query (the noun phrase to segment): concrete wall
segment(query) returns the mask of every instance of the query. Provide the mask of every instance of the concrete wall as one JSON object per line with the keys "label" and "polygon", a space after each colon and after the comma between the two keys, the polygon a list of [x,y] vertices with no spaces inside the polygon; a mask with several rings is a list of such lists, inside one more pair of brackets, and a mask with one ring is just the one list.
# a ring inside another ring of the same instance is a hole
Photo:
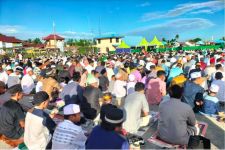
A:
{"label": "concrete wall", "polygon": [[112,38],[112,43],[110,42],[110,38],[106,38],[108,39],[99,39],[101,40],[100,44],[97,38],[95,41],[96,41],[96,47],[100,49],[100,53],[106,53],[106,51],[108,47],[109,51],[114,51],[115,49],[116,48],[112,45],[120,45],[121,43],[121,38],[119,38],[119,42],[116,42],[116,38]]}

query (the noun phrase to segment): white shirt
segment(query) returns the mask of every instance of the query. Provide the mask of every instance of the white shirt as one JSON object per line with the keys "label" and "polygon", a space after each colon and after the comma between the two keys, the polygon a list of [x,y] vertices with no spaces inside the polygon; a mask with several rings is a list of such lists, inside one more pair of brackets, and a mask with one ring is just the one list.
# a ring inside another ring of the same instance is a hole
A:
{"label": "white shirt", "polygon": [[217,94],[217,99],[218,97],[219,101],[225,102],[225,81],[219,80],[215,80],[211,83],[214,84],[215,84],[219,86],[219,90]]}
{"label": "white shirt", "polygon": [[112,68],[106,68],[107,72],[107,76],[109,80],[110,82],[111,80],[111,78],[114,74],[114,72]]}
{"label": "white shirt", "polygon": [[126,96],[126,91],[125,87],[127,83],[125,81],[117,80],[116,80],[114,84],[114,86],[112,94],[118,98],[122,98],[122,97]]}
{"label": "white shirt", "polygon": [[91,73],[92,69],[93,71],[94,69],[95,68],[90,65],[86,66],[85,69],[89,72],[87,73]]}
{"label": "white shirt", "polygon": [[22,79],[21,81],[21,85],[24,93],[26,94],[30,94],[30,93],[35,87],[35,85],[33,79],[30,75],[26,74]]}
{"label": "white shirt", "polygon": [[127,95],[128,95],[135,92],[135,88],[134,90],[135,87],[135,84],[137,83],[134,82],[128,82],[127,87]]}
{"label": "white shirt", "polygon": [[76,125],[69,120],[64,120],[63,122],[59,123],[54,132],[52,140],[52,149],[85,149],[85,143],[87,139],[87,137],[85,136],[83,131],[81,127]]}
{"label": "white shirt", "polygon": [[3,72],[0,72],[0,81],[4,82],[6,85],[8,80],[8,75],[5,71],[1,71]]}
{"label": "white shirt", "polygon": [[19,75],[14,74],[16,73],[11,73],[8,77],[8,81],[7,82],[8,88],[12,87],[13,85],[20,84],[20,80]]}
{"label": "white shirt", "polygon": [[38,81],[35,89],[36,93],[42,91],[43,83],[40,81]]}

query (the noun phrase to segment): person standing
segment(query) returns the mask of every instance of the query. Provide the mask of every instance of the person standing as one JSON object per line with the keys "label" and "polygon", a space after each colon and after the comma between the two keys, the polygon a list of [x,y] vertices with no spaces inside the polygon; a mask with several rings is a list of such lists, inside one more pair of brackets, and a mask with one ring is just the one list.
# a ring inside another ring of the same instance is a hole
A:
{"label": "person standing", "polygon": [[80,121],[80,109],[79,105],[74,104],[70,104],[66,106],[65,106],[63,110],[64,116],[64,121],[58,124],[53,135],[52,145],[52,149],[85,149],[85,143],[87,138],[84,134],[84,132],[80,126],[76,124]]}

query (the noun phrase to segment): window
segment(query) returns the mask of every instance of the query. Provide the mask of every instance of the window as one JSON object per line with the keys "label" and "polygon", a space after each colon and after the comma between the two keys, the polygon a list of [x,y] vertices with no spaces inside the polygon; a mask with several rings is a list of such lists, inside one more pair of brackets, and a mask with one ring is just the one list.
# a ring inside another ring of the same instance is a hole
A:
{"label": "window", "polygon": [[110,43],[112,43],[112,38],[110,38]]}
{"label": "window", "polygon": [[116,38],[116,43],[119,43],[119,38]]}
{"label": "window", "polygon": [[98,44],[100,44],[101,43],[101,39],[98,39]]}

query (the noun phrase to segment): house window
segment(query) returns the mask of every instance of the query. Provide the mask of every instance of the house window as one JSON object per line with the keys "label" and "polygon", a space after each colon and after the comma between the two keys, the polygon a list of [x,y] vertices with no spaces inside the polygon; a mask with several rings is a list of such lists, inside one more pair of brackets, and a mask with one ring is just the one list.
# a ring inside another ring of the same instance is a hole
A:
{"label": "house window", "polygon": [[100,44],[101,43],[101,39],[98,39],[98,44]]}
{"label": "house window", "polygon": [[110,38],[110,43],[112,43],[112,38]]}
{"label": "house window", "polygon": [[116,38],[116,43],[119,43],[119,38]]}

